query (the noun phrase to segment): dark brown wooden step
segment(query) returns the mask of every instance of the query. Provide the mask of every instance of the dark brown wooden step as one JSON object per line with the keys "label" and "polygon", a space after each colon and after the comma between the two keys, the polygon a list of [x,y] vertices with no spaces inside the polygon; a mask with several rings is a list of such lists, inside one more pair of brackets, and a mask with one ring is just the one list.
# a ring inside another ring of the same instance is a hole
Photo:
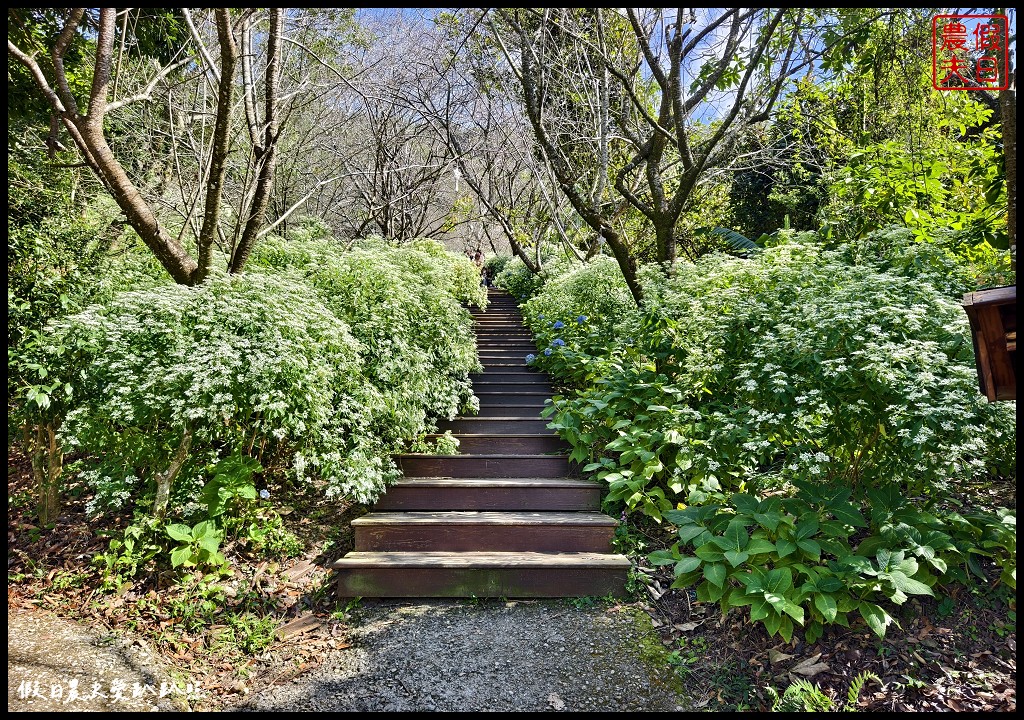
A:
{"label": "dark brown wooden step", "polygon": [[570,478],[459,478],[412,477],[400,479],[388,488],[373,506],[373,511],[478,510],[503,511],[595,511],[600,509],[602,486],[593,481]]}
{"label": "dark brown wooden step", "polygon": [[481,372],[469,373],[470,381],[485,380],[510,381],[520,381],[527,378],[541,378],[545,380],[550,380],[548,375],[529,366],[524,365],[520,367],[501,369],[493,368],[485,369]]}
{"label": "dark brown wooden step", "polygon": [[547,426],[548,420],[542,419],[527,419],[511,417],[459,417],[452,420],[443,420],[438,422],[438,430],[442,433],[449,429],[452,433],[463,433],[467,432],[497,435],[498,434],[526,434],[551,432]]}
{"label": "dark brown wooden step", "polygon": [[[452,434],[459,442],[459,452],[463,454],[533,454],[568,453],[571,449],[567,442],[548,431],[544,434],[504,435],[468,434]],[[432,441],[440,436],[435,434],[426,436],[428,441]]]}
{"label": "dark brown wooden step", "polygon": [[474,392],[497,393],[538,392],[554,394],[554,388],[550,383],[542,379],[538,379],[524,382],[485,382],[481,381],[473,384]]}
{"label": "dark brown wooden step", "polygon": [[499,368],[531,368],[526,364],[525,355],[517,358],[479,358],[484,372],[491,371],[508,371],[506,370],[499,370]]}
{"label": "dark brown wooden step", "polygon": [[419,512],[371,512],[351,522],[355,538],[354,550],[358,552],[488,552],[584,552],[611,553],[611,540],[618,521],[599,512],[461,511],[423,511]]}
{"label": "dark brown wooden step", "polygon": [[481,477],[564,477],[573,473],[566,455],[525,454],[502,453],[498,454],[464,454],[456,455],[400,454],[393,457],[405,477],[453,477],[458,478]]}
{"label": "dark brown wooden step", "polygon": [[475,417],[487,418],[496,417],[511,417],[527,419],[541,419],[541,412],[546,406],[545,404],[539,402],[531,404],[513,404],[511,403],[503,405],[481,405]]}
{"label": "dark brown wooden step", "polygon": [[393,552],[353,552],[332,564],[336,576],[338,597],[417,598],[421,597],[480,598],[627,597],[626,584],[631,562],[623,556],[603,553],[565,553],[447,552],[415,553]]}
{"label": "dark brown wooden step", "polygon": [[479,353],[478,358],[481,364],[485,368],[493,368],[501,366],[524,367],[528,367],[526,360],[526,353],[502,354],[500,355]]}
{"label": "dark brown wooden step", "polygon": [[553,394],[546,391],[537,391],[529,392],[521,391],[516,393],[500,392],[475,392],[480,407],[498,407],[524,405],[536,405],[540,407],[544,407]]}
{"label": "dark brown wooden step", "polygon": [[537,355],[538,349],[531,343],[526,343],[512,344],[503,342],[497,344],[489,345],[485,343],[477,343],[477,351],[479,357],[484,357],[489,353],[485,351],[501,350],[506,354],[510,354],[524,359],[529,354]]}

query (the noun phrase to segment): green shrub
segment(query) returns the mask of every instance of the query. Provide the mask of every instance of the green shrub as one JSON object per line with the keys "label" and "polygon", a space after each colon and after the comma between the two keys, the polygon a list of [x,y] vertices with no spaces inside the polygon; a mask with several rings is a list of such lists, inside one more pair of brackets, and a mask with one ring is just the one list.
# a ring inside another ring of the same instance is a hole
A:
{"label": "green shrub", "polygon": [[260,248],[254,270],[263,265],[263,252],[270,254],[276,267],[300,274],[330,311],[345,322],[361,345],[359,353],[364,375],[375,390],[375,400],[365,411],[369,416],[367,432],[392,447],[435,429],[435,419],[449,418],[476,405],[468,374],[478,367],[471,317],[456,294],[484,292],[477,279],[469,283],[465,267],[477,278],[475,267],[468,259],[454,256],[430,241],[416,241],[427,250],[407,246],[391,248],[378,239],[361,242],[345,253],[329,242],[270,244]]}
{"label": "green shrub", "polygon": [[1015,403],[989,404],[979,392],[967,319],[956,295],[968,276],[944,271],[949,257],[940,247],[909,249],[896,238],[885,253],[823,250],[813,236],[782,232],[774,244],[748,260],[712,254],[692,265],[678,264],[669,276],[653,266],[642,269],[645,303],[635,324],[615,325],[616,310],[605,305],[603,318],[548,326],[547,306],[583,313],[595,296],[590,285],[564,281],[562,298],[552,280],[527,306],[551,352],[536,353],[532,363],[560,378],[570,391],[553,399],[552,426],[573,446],[572,457],[608,485],[605,501],[676,526],[679,540],[668,550],[652,554],[651,562],[673,565],[677,587],[696,586],[699,599],[730,608],[749,607],[750,619],[789,640],[799,626],[813,642],[828,624],[862,621],[881,637],[894,620],[885,606],[904,602],[911,593],[931,594],[938,583],[981,581],[1015,588],[1015,514],[1008,510],[951,513],[953,483],[1015,473]]}
{"label": "green shrub", "polygon": [[544,282],[539,274],[534,273],[517,257],[513,257],[507,262],[502,270],[494,277],[493,284],[507,291],[520,302],[524,302],[535,294]]}
{"label": "green shrub", "polygon": [[[603,362],[608,371],[577,397],[555,399],[555,422],[569,440],[597,458],[594,469],[630,507],[671,509],[674,497],[696,502],[709,491],[763,491],[793,481],[844,482],[856,489],[894,482],[910,496],[936,494],[957,478],[981,476],[992,466],[1007,467],[1011,459],[990,454],[1010,452],[1009,438],[1015,439],[1014,408],[1008,404],[990,405],[979,395],[967,320],[960,305],[926,283],[883,272],[873,265],[852,266],[805,238],[788,240],[750,260],[714,255],[692,265],[680,265],[670,280],[646,273],[646,312],[633,345],[621,345]],[[558,367],[539,354],[541,368]],[[571,343],[559,352],[576,352]]]}
{"label": "green shrub", "polygon": [[381,446],[364,431],[369,421],[367,410],[377,395],[362,376],[359,342],[310,288],[293,280],[255,274],[216,278],[198,287],[175,286],[122,293],[105,305],[96,305],[52,325],[38,363],[65,384],[57,390],[67,408],[62,434],[65,446],[87,453],[89,468],[81,475],[96,491],[93,508],[118,507],[153,497],[156,476],[172,467],[176,453],[184,447],[186,454],[177,474],[175,507],[186,518],[206,478],[206,466],[241,451],[261,453],[289,452],[300,475],[304,466],[317,466],[332,490],[365,499],[375,498],[392,472],[377,456]]}

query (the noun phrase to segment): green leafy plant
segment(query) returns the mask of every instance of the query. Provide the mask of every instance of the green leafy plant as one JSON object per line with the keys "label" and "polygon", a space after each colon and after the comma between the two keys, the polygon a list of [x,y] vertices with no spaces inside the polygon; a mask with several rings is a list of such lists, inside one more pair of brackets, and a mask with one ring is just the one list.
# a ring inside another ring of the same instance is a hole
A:
{"label": "green leafy plant", "polygon": [[166,534],[180,544],[170,552],[171,567],[223,567],[227,561],[219,550],[224,534],[212,520],[204,520],[191,527],[181,524],[171,524],[166,526]]}
{"label": "green leafy plant", "polygon": [[[673,565],[676,587],[696,586],[698,601],[719,603],[724,613],[735,607],[749,607],[749,621],[763,624],[769,633],[790,641],[796,627],[803,627],[807,642],[817,641],[827,624],[849,625],[851,613],[855,613],[881,638],[894,619],[879,603],[882,599],[900,605],[912,594],[930,594],[934,578],[902,550],[877,549],[871,557],[864,554],[872,535],[855,549],[847,540],[853,532],[869,525],[859,509],[850,502],[850,490],[838,489],[802,497],[757,499],[747,494],[734,494],[726,504],[697,506],[665,513],[665,519],[676,524],[680,541],[667,550],[653,552],[648,558],[655,565]],[[692,547],[692,555],[682,552]]]}
{"label": "green leafy plant", "polygon": [[257,492],[253,479],[254,473],[262,471],[263,467],[253,458],[241,455],[232,455],[207,468],[213,477],[203,488],[202,497],[206,505],[209,518],[216,518],[224,514],[233,505],[236,512],[242,509],[238,506],[244,501],[256,501]]}
{"label": "green leafy plant", "polygon": [[245,516],[237,523],[240,538],[244,540],[246,550],[253,555],[285,558],[298,556],[304,548],[304,544],[300,538],[286,528],[280,514],[270,509],[261,509]]}
{"label": "green leafy plant", "polygon": [[804,678],[799,678],[789,685],[781,695],[771,686],[766,686],[766,690],[772,702],[770,712],[830,712],[839,709],[843,711],[856,711],[860,696],[864,686],[872,680],[881,685],[881,680],[876,674],[864,670],[851,681],[845,701],[836,708],[834,700],[811,681]]}
{"label": "green leafy plant", "polygon": [[131,524],[126,527],[119,535],[110,539],[108,549],[94,556],[92,561],[99,569],[103,577],[102,588],[106,590],[116,590],[140,574],[152,570],[166,551],[162,524],[157,520],[147,516],[137,515]]}

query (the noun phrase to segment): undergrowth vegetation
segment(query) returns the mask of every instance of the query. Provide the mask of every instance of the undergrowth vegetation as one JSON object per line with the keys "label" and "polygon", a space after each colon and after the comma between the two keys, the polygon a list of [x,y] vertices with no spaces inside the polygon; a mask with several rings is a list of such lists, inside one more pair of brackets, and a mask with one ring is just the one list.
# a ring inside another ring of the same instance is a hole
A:
{"label": "undergrowth vegetation", "polygon": [[988,403],[979,392],[968,323],[958,298],[986,273],[957,260],[944,243],[922,244],[908,231],[888,228],[832,251],[813,233],[781,232],[746,259],[716,252],[665,271],[653,265],[643,269],[644,302],[638,309],[607,257],[542,282],[522,307],[542,350],[528,359],[562,386],[547,413],[584,471],[606,484],[606,508],[639,514],[672,531],[674,541],[648,555],[649,563],[672,567],[677,588],[694,588],[698,600],[746,610],[749,620],[788,641],[798,632],[813,643],[829,625],[862,622],[880,638],[893,623],[892,608],[916,594],[934,596],[953,584],[989,586],[1007,595],[1015,591],[1015,508],[961,506],[952,491],[960,484],[1014,476],[1016,465],[1015,403]]}

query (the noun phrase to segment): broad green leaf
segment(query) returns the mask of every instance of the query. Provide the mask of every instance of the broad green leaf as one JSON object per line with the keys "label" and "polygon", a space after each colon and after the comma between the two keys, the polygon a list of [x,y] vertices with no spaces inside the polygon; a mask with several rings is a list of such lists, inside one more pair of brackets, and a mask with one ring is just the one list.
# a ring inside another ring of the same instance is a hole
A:
{"label": "broad green leaf", "polygon": [[776,568],[768,572],[765,577],[765,588],[778,594],[784,595],[793,587],[792,572],[787,568]]}
{"label": "broad green leaf", "polygon": [[755,512],[752,517],[763,527],[773,532],[777,530],[778,526],[782,519],[782,515],[777,511],[771,511],[767,512]]}
{"label": "broad green leaf", "polygon": [[805,539],[798,541],[797,545],[804,553],[806,555],[815,559],[816,560],[820,558],[821,550],[819,543],[813,540]]}
{"label": "broad green leaf", "polygon": [[202,538],[199,544],[200,547],[210,553],[215,553],[218,549],[222,538],[218,535],[209,535]]}
{"label": "broad green leaf", "polygon": [[682,558],[676,564],[674,570],[674,574],[678,576],[692,572],[698,569],[702,563],[699,558],[686,556]]}
{"label": "broad green leaf", "polygon": [[708,582],[718,587],[723,587],[727,575],[727,571],[725,565],[719,562],[713,562],[704,565],[703,573]]}
{"label": "broad green leaf", "polygon": [[776,542],[776,549],[780,558],[783,558],[797,551],[797,545],[792,541],[784,539],[781,539]]}
{"label": "broad green leaf", "polygon": [[730,500],[737,511],[748,514],[752,514],[758,511],[759,504],[758,500],[751,495],[744,493],[736,493],[732,495]]}
{"label": "broad green leaf", "polygon": [[845,502],[832,505],[828,508],[837,520],[853,527],[867,527],[867,522],[863,515],[854,505]]}
{"label": "broad green leaf", "polygon": [[935,596],[930,587],[924,583],[905,575],[904,573],[898,571],[892,573],[889,578],[893,585],[903,592],[909,594],[917,594]]}
{"label": "broad green leaf", "polygon": [[791,642],[794,630],[794,627],[791,621],[788,617],[781,617],[778,630],[779,635],[788,643]]}
{"label": "broad green leaf", "polygon": [[751,600],[750,620],[754,622],[763,620],[773,614],[774,612],[768,602],[762,597],[756,597]]}
{"label": "broad green leaf", "polygon": [[648,561],[655,566],[661,566],[675,563],[677,560],[675,552],[667,550],[658,550],[648,554]]}
{"label": "broad green leaf", "polygon": [[685,525],[680,527],[677,534],[684,543],[688,542],[707,531],[702,525]]}
{"label": "broad green leaf", "polygon": [[821,593],[815,593],[813,597],[815,606],[822,615],[827,621],[832,622],[836,617],[838,610],[837,602],[829,595]]}
{"label": "broad green leaf", "polygon": [[870,629],[880,638],[884,638],[888,626],[892,619],[884,609],[877,605],[865,601],[861,601],[858,606],[858,610]]}
{"label": "broad green leaf", "polygon": [[192,552],[191,548],[187,546],[180,546],[171,551],[171,557],[172,567],[176,568],[182,565],[190,566],[195,564],[191,562]]}
{"label": "broad green leaf", "polygon": [[746,561],[751,555],[745,551],[737,551],[729,550],[724,553],[724,557],[733,567],[737,567]]}
{"label": "broad green leaf", "polygon": [[186,525],[180,524],[171,524],[166,527],[166,532],[171,538],[180,542],[190,542],[192,539],[192,529]]}
{"label": "broad green leaf", "polygon": [[751,555],[770,553],[776,552],[776,544],[762,538],[753,538],[748,544],[744,550]]}
{"label": "broad green leaf", "polygon": [[695,555],[702,560],[706,562],[713,563],[719,562],[724,559],[723,553],[716,547],[714,543],[708,543],[695,549]]}

